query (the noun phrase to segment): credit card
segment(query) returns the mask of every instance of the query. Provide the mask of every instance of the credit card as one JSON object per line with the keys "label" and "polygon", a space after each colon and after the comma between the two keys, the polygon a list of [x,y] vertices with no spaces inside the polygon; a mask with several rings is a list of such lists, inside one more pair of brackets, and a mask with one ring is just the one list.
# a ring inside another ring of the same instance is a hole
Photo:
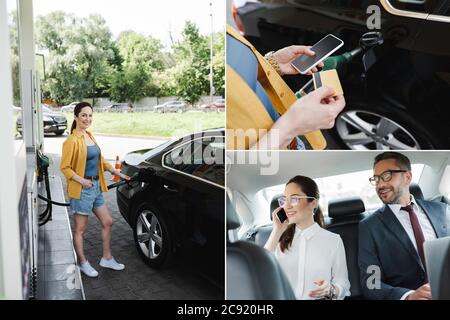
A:
{"label": "credit card", "polygon": [[317,89],[323,86],[331,88],[335,91],[334,92],[333,96],[343,95],[343,91],[336,69],[332,69],[330,70],[313,73],[313,81],[315,89]]}

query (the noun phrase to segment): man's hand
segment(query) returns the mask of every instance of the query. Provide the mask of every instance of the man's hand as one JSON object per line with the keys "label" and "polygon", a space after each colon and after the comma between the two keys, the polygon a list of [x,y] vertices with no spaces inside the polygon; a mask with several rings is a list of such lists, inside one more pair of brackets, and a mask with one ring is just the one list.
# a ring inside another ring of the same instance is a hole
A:
{"label": "man's hand", "polygon": [[[278,62],[280,69],[283,74],[292,75],[300,73],[291,65],[292,61],[302,55],[313,56],[316,54],[312,51],[310,46],[306,46],[292,45],[293,46],[286,47],[277,51],[273,54],[273,58]],[[310,75],[314,72],[318,71],[317,67],[313,67],[307,74]],[[322,62],[318,64],[318,67],[324,67]]]}
{"label": "man's hand", "polygon": [[429,283],[423,285],[406,297],[406,300],[431,300],[431,290],[429,284]]}

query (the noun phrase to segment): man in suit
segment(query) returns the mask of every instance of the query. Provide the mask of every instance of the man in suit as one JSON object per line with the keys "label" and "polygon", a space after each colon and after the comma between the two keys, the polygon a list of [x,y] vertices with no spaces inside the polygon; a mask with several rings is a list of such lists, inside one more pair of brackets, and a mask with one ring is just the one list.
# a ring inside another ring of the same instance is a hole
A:
{"label": "man in suit", "polygon": [[369,299],[412,300],[426,300],[431,299],[431,293],[427,278],[423,249],[423,242],[429,240],[449,235],[450,208],[443,203],[427,201],[414,198],[409,191],[409,186],[412,180],[411,164],[408,158],[402,154],[395,152],[385,152],[375,157],[373,170],[374,174],[369,180],[376,188],[377,195],[385,205],[359,223],[359,262],[361,286],[364,296]]}

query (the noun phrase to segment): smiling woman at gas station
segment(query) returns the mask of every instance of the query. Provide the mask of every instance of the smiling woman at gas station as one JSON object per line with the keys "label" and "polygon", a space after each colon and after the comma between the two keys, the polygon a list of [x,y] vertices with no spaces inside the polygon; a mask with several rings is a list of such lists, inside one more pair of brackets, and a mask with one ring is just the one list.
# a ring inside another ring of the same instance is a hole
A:
{"label": "smiling woman at gas station", "polygon": [[84,254],[83,239],[88,223],[88,217],[94,213],[101,223],[102,229],[103,254],[99,263],[102,267],[117,270],[123,270],[126,266],[117,262],[111,254],[110,242],[111,238],[112,220],[105,203],[102,193],[107,191],[106,181],[104,175],[106,170],[122,179],[129,180],[130,178],[111,166],[103,157],[99,148],[91,132],[87,130],[92,123],[93,108],[88,102],[81,102],[74,107],[74,120],[71,129],[71,133],[63,144],[61,164],[60,168],[67,180],[67,193],[70,200],[70,208],[74,215],[74,246],[80,266],[80,270],[89,277],[95,277],[99,274],[90,264]]}

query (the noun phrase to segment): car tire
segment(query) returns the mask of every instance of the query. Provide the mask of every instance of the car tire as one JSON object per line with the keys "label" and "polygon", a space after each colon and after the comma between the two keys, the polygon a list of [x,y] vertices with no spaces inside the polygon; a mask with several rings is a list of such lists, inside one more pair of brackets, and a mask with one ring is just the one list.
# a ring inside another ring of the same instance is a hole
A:
{"label": "car tire", "polygon": [[[398,107],[379,101],[369,101],[362,99],[351,99],[343,111],[336,117],[335,126],[330,131],[334,139],[339,144],[341,148],[359,150],[384,150],[393,149],[397,150],[416,149],[435,149],[440,147],[441,143],[437,138],[416,119],[403,110],[398,109]],[[381,129],[384,124],[385,131]],[[384,132],[390,132],[386,136]]]}
{"label": "car tire", "polygon": [[183,109],[179,109],[178,108],[177,113],[183,113]]}
{"label": "car tire", "polygon": [[[167,219],[160,211],[150,207],[150,206],[145,205],[138,208],[135,212],[133,223],[133,235],[136,248],[142,260],[148,265],[153,268],[169,267],[173,263],[174,257],[174,233],[171,228]],[[143,227],[145,222],[147,227]]]}
{"label": "car tire", "polygon": [[60,136],[64,134],[65,131],[59,131],[55,132],[56,137],[57,136]]}

